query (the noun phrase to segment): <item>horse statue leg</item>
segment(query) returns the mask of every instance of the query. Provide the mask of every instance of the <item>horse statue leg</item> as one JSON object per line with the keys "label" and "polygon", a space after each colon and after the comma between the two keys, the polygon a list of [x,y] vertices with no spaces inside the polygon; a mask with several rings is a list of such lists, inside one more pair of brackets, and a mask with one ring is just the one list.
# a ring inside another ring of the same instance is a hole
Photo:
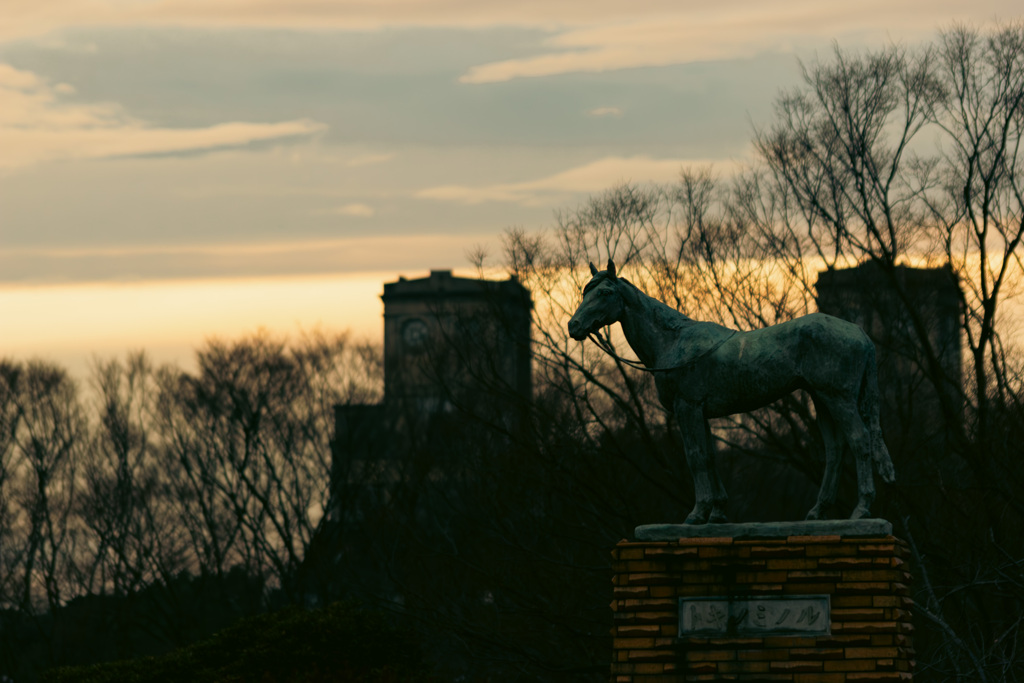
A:
{"label": "horse statue leg", "polygon": [[844,436],[847,445],[855,458],[858,486],[858,502],[849,519],[858,519],[870,516],[870,508],[875,496],[873,457],[871,451],[872,439],[867,427],[861,418],[856,403],[852,400],[841,399],[828,402],[828,410],[834,420],[840,434]]}
{"label": "horse statue leg", "polygon": [[895,483],[895,470],[888,450],[884,441],[880,424],[879,407],[879,393],[877,381],[877,368],[874,347],[869,352],[862,381],[862,388],[858,403],[858,410],[862,420],[866,426],[870,435],[870,453],[877,471],[884,481],[888,483]]}
{"label": "horse statue leg", "polygon": [[816,503],[807,514],[806,519],[811,520],[828,519],[837,498],[839,479],[842,464],[843,442],[837,433],[835,423],[828,409],[826,401],[814,395],[814,401],[817,417],[817,422],[824,446],[825,468]]}
{"label": "horse statue leg", "polygon": [[723,508],[725,502],[724,491],[709,454],[709,442],[707,438],[706,423],[701,407],[692,405],[681,400],[676,400],[674,409],[683,442],[686,460],[694,482],[695,506],[685,520],[686,524],[718,523],[727,521]]}
{"label": "horse statue leg", "polygon": [[720,477],[717,472],[715,442],[712,435],[709,421],[705,419],[704,423],[706,451],[708,459],[708,471],[713,494],[712,501],[712,510],[708,519],[708,523],[727,523],[728,519],[725,510],[728,497]]}

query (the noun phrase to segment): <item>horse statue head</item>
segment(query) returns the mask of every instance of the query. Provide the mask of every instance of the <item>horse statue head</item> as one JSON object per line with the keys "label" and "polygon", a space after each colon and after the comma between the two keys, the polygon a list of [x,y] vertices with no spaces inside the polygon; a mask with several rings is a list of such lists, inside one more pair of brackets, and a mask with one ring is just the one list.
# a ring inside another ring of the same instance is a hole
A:
{"label": "horse statue head", "polygon": [[593,263],[589,263],[592,278],[584,288],[582,302],[568,324],[568,330],[571,337],[576,340],[583,340],[601,328],[608,326],[620,320],[624,312],[625,304],[619,288],[620,283],[613,260],[609,259],[606,271],[598,271]]}

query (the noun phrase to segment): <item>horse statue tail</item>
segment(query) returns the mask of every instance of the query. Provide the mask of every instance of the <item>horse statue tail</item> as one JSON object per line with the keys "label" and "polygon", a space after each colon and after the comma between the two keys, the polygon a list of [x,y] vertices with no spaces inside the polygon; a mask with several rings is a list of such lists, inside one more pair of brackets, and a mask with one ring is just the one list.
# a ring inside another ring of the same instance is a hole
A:
{"label": "horse statue tail", "polygon": [[868,431],[872,458],[876,470],[883,480],[888,483],[893,483],[895,479],[895,470],[889,453],[883,438],[879,418],[880,396],[878,387],[876,353],[874,344],[869,342],[869,350],[858,403],[858,411]]}

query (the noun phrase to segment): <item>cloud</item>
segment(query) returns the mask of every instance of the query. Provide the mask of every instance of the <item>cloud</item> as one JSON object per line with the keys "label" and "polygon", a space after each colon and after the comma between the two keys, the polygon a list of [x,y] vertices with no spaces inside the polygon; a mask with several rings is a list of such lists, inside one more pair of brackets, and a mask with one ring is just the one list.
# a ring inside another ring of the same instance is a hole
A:
{"label": "cloud", "polygon": [[[594,50],[594,54],[575,56],[590,62],[585,71],[616,57],[608,50],[618,46],[622,60],[637,61],[643,44],[637,40],[642,34],[650,35],[650,59],[695,52],[722,37],[721,30],[737,32],[726,44],[738,49],[749,42],[777,44],[778,37],[813,30],[833,39],[838,30],[883,27],[894,34],[909,29],[930,32],[955,20],[985,22],[994,17],[1012,17],[1020,15],[1019,0],[932,0],[924,12],[920,0],[863,0],[858,3],[831,3],[818,0],[790,0],[767,3],[762,0],[734,0],[711,4],[698,0],[573,0],[518,0],[514,2],[467,0],[181,0],[4,0],[4,22],[0,24],[0,41],[43,36],[64,28],[90,26],[153,26],[289,28],[307,30],[376,30],[385,28],[434,27],[479,28],[502,26],[526,27],[558,32],[551,45],[556,49]],[[620,37],[613,35],[595,42],[587,42],[598,33],[616,32],[625,27]],[[664,37],[668,33],[676,33],[674,50]]]}
{"label": "cloud", "polygon": [[92,26],[113,27],[284,28],[299,30],[370,30],[435,27],[474,29],[510,26],[542,30],[552,34],[541,54],[472,66],[459,80],[467,84],[497,83],[515,79],[668,65],[700,61],[749,57],[764,51],[788,51],[798,44],[815,44],[851,35],[876,41],[921,39],[954,22],[989,23],[993,17],[1020,16],[1019,0],[932,0],[924,13],[918,0],[863,0],[858,3],[822,2],[818,0],[789,0],[769,3],[762,0],[735,0],[711,4],[694,0],[588,0],[493,2],[474,0],[262,0],[256,3],[234,0],[4,0],[5,21],[0,26],[0,41],[34,37],[60,46],[60,30]]}
{"label": "cloud", "polygon": [[575,72],[602,72],[620,69],[669,65],[697,61],[751,56],[762,50],[779,48],[804,33],[793,24],[793,8],[800,7],[800,13],[811,11],[819,15],[820,21],[814,22],[813,35],[829,36],[837,27],[825,19],[824,12],[791,1],[786,7],[776,3],[748,7],[742,11],[699,11],[644,18],[623,24],[574,27],[559,33],[548,40],[548,50],[538,55],[489,63],[473,67],[460,78],[461,82],[471,84],[495,83],[520,78],[542,77]]}
{"label": "cloud", "polygon": [[305,119],[272,123],[227,122],[203,128],[159,128],[130,116],[114,103],[71,103],[64,98],[74,92],[74,87],[63,83],[51,84],[34,73],[0,63],[0,165],[0,169],[11,169],[49,161],[200,152],[309,135],[324,130],[324,124]]}
{"label": "cloud", "polygon": [[818,0],[793,0],[770,3],[741,0],[709,6],[691,6],[671,11],[661,10],[639,11],[632,17],[616,22],[582,20],[559,30],[546,43],[548,49],[540,54],[474,66],[459,78],[465,84],[497,83],[519,78],[535,78],[570,73],[592,73],[640,67],[655,67],[703,61],[752,57],[766,51],[791,51],[796,44],[819,44],[850,34],[876,41],[917,40],[931,36],[937,29],[954,21],[988,22],[992,16],[1017,16],[1021,11],[1003,0],[991,0],[973,5],[968,11],[952,0],[940,0],[923,13],[915,2],[892,0],[865,0],[859,3],[825,3]]}
{"label": "cloud", "polygon": [[617,21],[640,13],[669,9],[677,5],[673,0],[638,0],[627,5],[619,0],[571,0],[555,3],[544,0],[519,0],[515,2],[481,2],[477,0],[264,0],[257,2],[234,0],[162,0],[147,2],[116,0],[4,0],[4,21],[0,26],[0,40],[42,36],[59,29],[76,26],[184,26],[207,27],[261,27],[307,29],[373,30],[391,27],[484,27],[501,26],[548,27],[591,22],[590,17],[600,17],[602,21]]}
{"label": "cloud", "polygon": [[449,185],[424,189],[416,193],[416,198],[471,204],[478,204],[486,202],[513,202],[525,204],[548,203],[553,194],[597,193],[619,182],[654,183],[669,182],[676,179],[684,165],[707,163],[699,161],[678,159],[655,159],[645,156],[608,157],[537,180],[514,183],[479,186]]}
{"label": "cloud", "polygon": [[462,265],[466,244],[490,244],[495,237],[489,233],[430,234],[373,235],[323,239],[280,240],[257,242],[236,242],[147,245],[0,247],[0,289],[6,283],[40,284],[63,282],[135,281],[205,277],[252,277],[399,269],[414,270]]}
{"label": "cloud", "polygon": [[604,117],[620,118],[623,114],[623,110],[617,107],[605,106],[592,109],[587,112],[588,116],[597,118]]}
{"label": "cloud", "polygon": [[336,215],[342,215],[358,217],[371,217],[375,215],[375,209],[371,206],[361,203],[350,203],[345,205],[328,210],[325,213]]}

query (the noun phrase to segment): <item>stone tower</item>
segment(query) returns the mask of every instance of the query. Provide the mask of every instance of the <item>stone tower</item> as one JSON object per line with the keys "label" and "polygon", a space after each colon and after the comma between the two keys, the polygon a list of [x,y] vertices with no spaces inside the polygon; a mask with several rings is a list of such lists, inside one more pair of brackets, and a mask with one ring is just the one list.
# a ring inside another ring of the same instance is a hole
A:
{"label": "stone tower", "polygon": [[446,270],[433,270],[427,278],[409,280],[405,278],[384,285],[384,326],[385,406],[411,402],[424,412],[444,411],[454,400],[472,404],[478,395],[498,396],[515,394],[525,399],[531,395],[530,338],[532,302],[529,291],[514,279],[495,281],[456,277]]}
{"label": "stone tower", "polygon": [[[337,522],[347,515],[357,520],[368,510],[379,509],[406,475],[406,462],[416,450],[433,447],[445,451],[480,420],[465,419],[471,415],[488,423],[513,424],[532,392],[530,346],[532,301],[529,291],[515,280],[497,281],[455,277],[448,270],[434,270],[425,279],[400,279],[383,285],[385,397],[381,404],[343,404],[334,406],[335,431],[332,441],[332,501],[327,516]],[[343,513],[341,503],[349,506]]]}
{"label": "stone tower", "polygon": [[900,266],[885,268],[873,262],[855,267],[821,272],[816,285],[818,310],[858,323],[875,342],[878,353],[879,385],[882,396],[882,425],[889,448],[906,452],[933,449],[943,453],[947,446],[950,419],[959,419],[962,392],[961,297],[958,280],[950,268],[923,269]]}

